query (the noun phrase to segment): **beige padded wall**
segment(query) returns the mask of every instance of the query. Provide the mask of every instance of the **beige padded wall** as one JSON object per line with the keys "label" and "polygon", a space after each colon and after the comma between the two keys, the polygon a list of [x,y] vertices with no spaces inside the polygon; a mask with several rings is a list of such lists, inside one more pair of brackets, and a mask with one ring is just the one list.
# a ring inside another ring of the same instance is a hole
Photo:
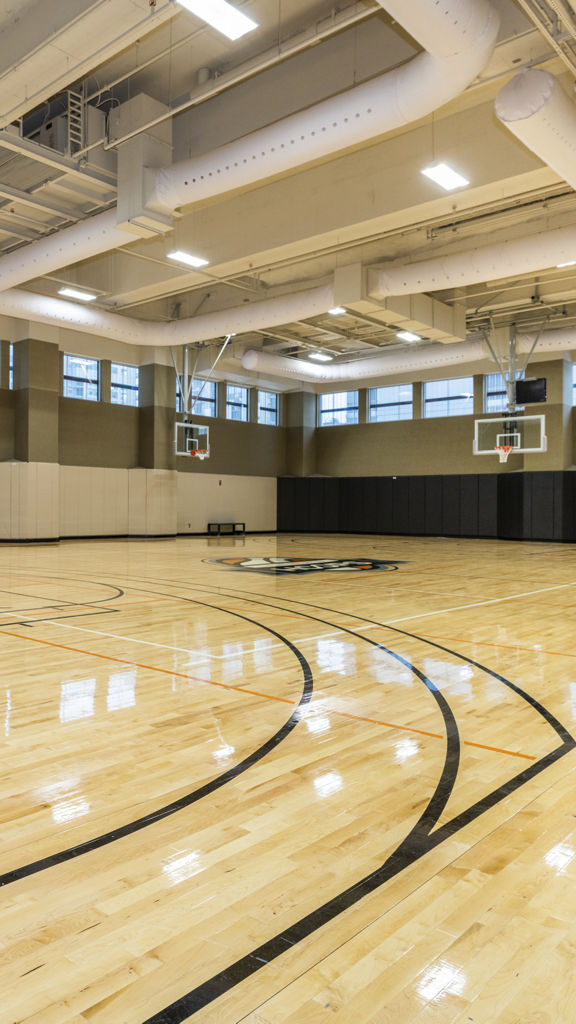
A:
{"label": "beige padded wall", "polygon": [[62,537],[117,536],[168,536],[180,533],[205,533],[208,521],[229,520],[245,522],[249,531],[272,531],[276,529],[276,479],[272,477],[256,477],[180,474],[167,470],[129,470],[92,467],[60,466],[53,464],[5,462],[0,464],[0,540],[38,540]]}
{"label": "beige padded wall", "polygon": [[129,534],[139,536],[158,536],[175,535],[177,526],[177,473],[171,470],[135,469],[129,471]]}
{"label": "beige padded wall", "polygon": [[205,532],[209,521],[228,521],[245,522],[247,531],[276,531],[276,479],[272,477],[226,476],[202,474],[178,474],[178,533],[196,533]]}
{"label": "beige padded wall", "polygon": [[62,466],[60,470],[60,533],[61,537],[123,535],[127,535],[129,530],[128,507],[128,471],[124,469],[117,469],[90,467]]}
{"label": "beige padded wall", "polygon": [[56,539],[59,535],[59,468],[56,464],[7,462],[0,464],[0,539],[17,540]]}

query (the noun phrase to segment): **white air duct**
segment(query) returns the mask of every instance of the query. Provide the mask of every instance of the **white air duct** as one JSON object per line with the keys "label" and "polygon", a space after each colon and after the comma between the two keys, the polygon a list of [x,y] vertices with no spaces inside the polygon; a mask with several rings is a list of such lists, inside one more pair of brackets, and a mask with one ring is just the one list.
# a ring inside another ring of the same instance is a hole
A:
{"label": "white air duct", "polygon": [[[393,352],[352,362],[337,364],[314,364],[306,360],[290,358],[253,350],[246,351],[241,361],[243,368],[267,376],[271,375],[303,382],[343,384],[411,372],[419,372],[440,369],[446,366],[459,367],[488,358],[488,350],[482,341],[470,341],[460,344],[446,345],[436,344]],[[576,329],[543,331],[538,340],[538,351],[562,353],[568,349],[576,349]],[[517,340],[517,352],[528,353],[533,347],[535,335],[518,335]]]}
{"label": "white air duct", "polygon": [[572,260],[576,252],[576,227],[571,226],[508,242],[476,248],[465,253],[460,253],[402,265],[370,269],[367,294],[374,299],[382,299],[389,295],[399,296],[459,287],[541,271]]}
{"label": "white air duct", "polygon": [[27,246],[18,249],[0,259],[0,289],[7,289],[24,282],[50,273],[56,269],[80,262],[122,245],[130,244],[135,241],[135,234],[118,228],[116,224],[116,211],[112,210],[95,216],[64,229],[44,239],[36,241]]}
{"label": "white air duct", "polygon": [[480,360],[485,357],[483,341],[447,345],[435,344],[411,350],[406,349],[356,361],[338,364],[316,364],[303,359],[289,358],[254,350],[247,350],[242,359],[243,368],[254,372],[308,382],[335,382],[356,381],[400,373],[439,368]]}
{"label": "white air duct", "polygon": [[0,292],[0,315],[33,321],[63,328],[79,330],[99,337],[121,341],[130,344],[155,347],[184,345],[237,333],[241,333],[279,325],[322,314],[334,304],[332,283],[304,292],[294,293],[203,315],[195,318],[167,323],[158,323],[121,316],[91,307],[18,289]]}
{"label": "white air duct", "polygon": [[[307,291],[283,295],[171,323],[153,323],[17,289],[0,292],[0,314],[73,329],[137,345],[164,346],[187,344],[210,340],[230,334],[261,330],[324,314],[335,305],[334,284],[330,283]],[[464,286],[487,280],[534,272],[571,260],[576,250],[576,227],[568,227],[506,243],[478,248],[472,251],[401,266],[369,269],[368,291],[371,298],[380,299],[390,295],[403,295]],[[448,353],[456,353],[458,345],[446,345],[446,362],[450,358]]]}
{"label": "white air duct", "polygon": [[[495,44],[500,20],[488,0],[409,0],[378,0],[384,8],[419,41],[426,51],[397,69],[198,158],[181,162],[167,169],[147,171],[150,208],[170,213],[180,206],[213,197],[255,183],[360,144],[423,117],[459,94],[486,65]],[[135,235],[114,228],[114,212],[99,215],[44,240],[35,241],[18,252],[0,259],[0,289],[10,288],[57,269],[135,241]]]}
{"label": "white air duct", "polygon": [[406,64],[375,79],[271,125],[203,156],[184,161],[154,173],[151,182],[150,207],[166,211],[247,186],[363,143],[426,116],[462,92],[486,65],[494,47],[500,19],[487,0],[377,0],[426,50]]}
{"label": "white air duct", "polygon": [[516,137],[570,185],[576,189],[576,105],[551,73],[537,69],[528,69],[515,76],[498,94],[495,103],[496,115]]}

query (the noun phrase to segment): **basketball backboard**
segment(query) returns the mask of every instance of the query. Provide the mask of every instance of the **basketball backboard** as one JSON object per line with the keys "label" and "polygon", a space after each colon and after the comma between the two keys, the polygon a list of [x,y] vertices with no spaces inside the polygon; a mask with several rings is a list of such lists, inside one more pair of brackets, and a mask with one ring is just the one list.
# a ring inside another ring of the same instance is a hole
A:
{"label": "basketball backboard", "polygon": [[209,427],[201,425],[182,422],[176,422],[175,427],[175,453],[178,455],[198,457],[200,459],[208,458],[210,454],[209,437]]}
{"label": "basketball backboard", "polygon": [[492,454],[498,454],[503,448],[510,448],[513,453],[532,453],[545,452],[547,448],[547,438],[545,432],[545,415],[525,416],[519,413],[508,414],[502,416],[476,420],[473,447],[473,454],[477,455]]}

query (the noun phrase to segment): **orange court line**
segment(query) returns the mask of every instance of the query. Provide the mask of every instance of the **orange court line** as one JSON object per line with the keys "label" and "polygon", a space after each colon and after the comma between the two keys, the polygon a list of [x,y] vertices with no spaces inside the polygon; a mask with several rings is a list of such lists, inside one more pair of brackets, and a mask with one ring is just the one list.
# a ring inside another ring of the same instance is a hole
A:
{"label": "orange court line", "polygon": [[219,682],[206,678],[194,676],[188,673],[181,673],[132,661],[64,645],[29,636],[25,636],[0,629],[1,634],[15,638],[40,644],[113,662],[140,668],[150,671],[209,684],[220,688],[248,694],[291,705],[295,704],[293,700]]}
{"label": "orange court line", "polygon": [[[219,682],[209,679],[142,664],[65,645],[25,635],[15,634],[6,630],[0,630],[0,634],[14,638],[105,660],[141,668],[150,671],[186,679],[190,679],[228,690],[247,694],[293,706],[295,701],[289,699]],[[349,719],[366,722],[430,737],[443,739],[443,735],[411,727],[400,725],[327,708],[327,712]],[[533,761],[537,759],[534,756],[477,743],[470,741],[462,741],[466,745]]]}
{"label": "orange court line", "polygon": [[[343,712],[335,711],[334,713],[344,717],[361,721],[382,725],[393,728],[435,738],[443,739],[444,737],[440,734],[405,726]],[[534,756],[474,742],[464,740],[463,745],[471,746],[491,751],[505,754],[533,761],[537,760]]]}

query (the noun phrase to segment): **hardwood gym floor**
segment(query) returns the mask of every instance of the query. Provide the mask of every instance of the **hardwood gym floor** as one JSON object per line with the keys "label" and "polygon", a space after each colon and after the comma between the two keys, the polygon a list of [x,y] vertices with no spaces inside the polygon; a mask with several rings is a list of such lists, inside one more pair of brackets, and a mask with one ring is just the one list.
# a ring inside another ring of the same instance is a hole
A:
{"label": "hardwood gym floor", "polygon": [[[576,732],[576,547],[565,545],[399,537],[282,535],[230,539],[182,538],[172,541],[92,541],[0,548],[0,742],[1,746],[0,955],[0,1024],[209,1024],[314,1024],[335,1020],[350,1024],[573,1024],[576,998],[576,754],[572,734]],[[317,559],[352,559],[350,566],[309,565]]]}

